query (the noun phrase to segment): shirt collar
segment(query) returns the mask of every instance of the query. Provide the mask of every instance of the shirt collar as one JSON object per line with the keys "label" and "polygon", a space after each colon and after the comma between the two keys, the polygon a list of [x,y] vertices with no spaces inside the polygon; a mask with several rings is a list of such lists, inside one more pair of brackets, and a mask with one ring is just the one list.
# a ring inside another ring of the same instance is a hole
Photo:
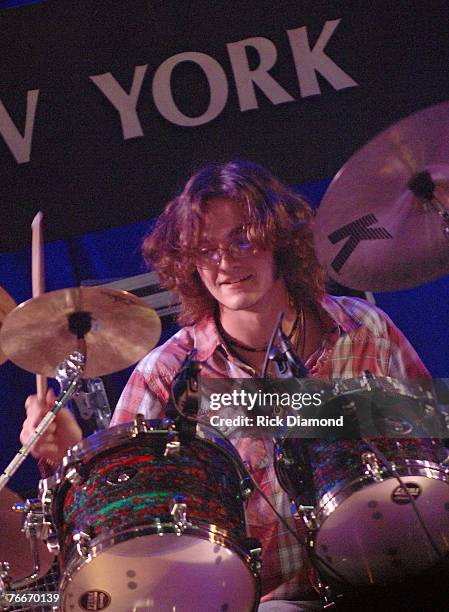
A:
{"label": "shirt collar", "polygon": [[[338,297],[332,296],[326,294],[316,302],[318,314],[323,324],[326,335],[330,336],[339,332],[349,333],[357,329],[361,323],[351,312],[350,308],[344,305]],[[194,326],[194,346],[198,351],[197,356],[200,361],[207,361],[212,355],[216,349],[220,346],[228,353],[226,346],[218,330],[213,315],[207,315],[196,324]]]}
{"label": "shirt collar", "polygon": [[343,298],[326,294],[324,294],[322,298],[317,301],[318,313],[326,331],[330,333],[334,331],[338,328],[345,333],[349,333],[355,331],[361,324],[358,318],[356,318],[349,307],[344,302]]}
{"label": "shirt collar", "polygon": [[196,324],[194,326],[194,346],[197,350],[197,356],[199,361],[207,361],[218,347],[224,343],[218,331],[213,315],[207,315]]}

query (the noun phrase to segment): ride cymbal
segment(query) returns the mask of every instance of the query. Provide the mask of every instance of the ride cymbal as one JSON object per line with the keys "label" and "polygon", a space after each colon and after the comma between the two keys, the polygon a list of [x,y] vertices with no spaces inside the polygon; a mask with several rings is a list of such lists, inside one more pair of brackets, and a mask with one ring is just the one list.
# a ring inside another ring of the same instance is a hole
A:
{"label": "ride cymbal", "polygon": [[315,230],[315,245],[318,258],[330,277],[341,284],[357,290],[388,291],[409,288],[435,279],[449,272],[449,102],[444,102],[415,113],[385,130],[354,154],[337,174],[325,194],[317,214]]}
{"label": "ride cymbal", "polygon": [[88,378],[105,375],[125,368],[139,360],[157,344],[161,331],[161,323],[155,311],[137,297],[128,292],[99,287],[82,287],[53,291],[20,304],[6,317],[0,335],[0,344],[5,354],[18,366],[33,373],[54,377],[56,368],[71,352],[80,351],[87,357],[83,377]]}
{"label": "ride cymbal", "polygon": [[[13,299],[5,290],[0,287],[0,331],[4,320],[10,311],[16,307],[16,303]],[[0,346],[0,366],[7,360],[7,358],[2,351]]]}

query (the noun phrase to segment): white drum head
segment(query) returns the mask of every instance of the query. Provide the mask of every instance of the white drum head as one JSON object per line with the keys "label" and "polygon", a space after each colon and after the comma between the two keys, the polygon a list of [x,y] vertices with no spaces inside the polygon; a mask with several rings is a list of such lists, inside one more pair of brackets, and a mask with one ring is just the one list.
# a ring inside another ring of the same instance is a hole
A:
{"label": "white drum head", "polygon": [[208,540],[183,534],[179,536],[173,533],[164,533],[160,535],[148,535],[135,537],[111,546],[73,573],[64,591],[63,609],[68,612],[78,612],[86,610],[106,610],[110,612],[145,612],[149,611],[166,612],[238,612],[251,610],[255,604],[256,592],[256,582],[248,567],[239,555],[229,549]]}
{"label": "white drum head", "polygon": [[[353,585],[366,585],[383,583],[413,575],[432,567],[440,558],[428,538],[407,495],[403,493],[398,481],[393,477],[383,481],[367,485],[347,498],[323,521],[316,538],[316,553]],[[417,507],[427,529],[441,554],[446,554],[449,549],[449,484],[441,480],[425,476],[403,476],[402,480],[413,495]]]}

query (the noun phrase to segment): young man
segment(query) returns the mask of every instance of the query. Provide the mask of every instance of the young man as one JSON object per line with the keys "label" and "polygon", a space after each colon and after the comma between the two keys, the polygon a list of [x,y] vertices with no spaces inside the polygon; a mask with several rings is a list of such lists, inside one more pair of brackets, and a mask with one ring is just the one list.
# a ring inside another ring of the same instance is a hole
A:
{"label": "young man", "polygon": [[[323,378],[351,378],[368,371],[373,375],[420,379],[429,375],[413,348],[385,314],[365,302],[352,298],[334,298],[324,293],[323,275],[314,253],[312,234],[312,212],[304,201],[285,187],[265,169],[253,163],[237,161],[221,165],[209,165],[193,175],[180,195],[168,204],[143,246],[144,257],[159,273],[162,284],[176,293],[181,301],[180,323],[185,326],[162,346],[155,349],[139,363],[124,390],[114,414],[112,425],[131,421],[138,412],[151,419],[163,416],[173,381],[187,355],[195,348],[202,367],[201,376],[211,378],[246,378],[260,375],[268,343],[279,312],[284,311],[283,329],[312,376]],[[308,609],[314,603],[306,604],[300,601],[314,598],[301,546],[279,521],[258,492],[254,492],[248,504],[247,521],[251,536],[258,538],[263,546],[262,599],[261,610]],[[238,450],[253,477],[293,529],[289,499],[277,480],[273,464],[273,443],[262,437],[239,440]],[[62,411],[51,430],[35,447],[34,455],[55,461],[60,460],[69,446],[78,442],[81,434],[70,413]],[[32,396],[26,403],[28,414],[21,436],[23,442],[29,435],[44,410]]]}

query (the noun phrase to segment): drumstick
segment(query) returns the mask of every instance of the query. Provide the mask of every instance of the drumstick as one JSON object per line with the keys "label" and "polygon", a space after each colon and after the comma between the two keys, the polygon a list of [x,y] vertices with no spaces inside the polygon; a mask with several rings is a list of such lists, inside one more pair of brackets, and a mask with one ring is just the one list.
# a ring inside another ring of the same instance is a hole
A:
{"label": "drumstick", "polygon": [[[45,292],[44,258],[43,257],[43,235],[42,228],[43,212],[38,212],[34,218],[31,225],[32,231],[32,294],[33,298],[38,296]],[[47,378],[38,374],[36,377],[36,383],[38,399],[44,401],[47,389]]]}

